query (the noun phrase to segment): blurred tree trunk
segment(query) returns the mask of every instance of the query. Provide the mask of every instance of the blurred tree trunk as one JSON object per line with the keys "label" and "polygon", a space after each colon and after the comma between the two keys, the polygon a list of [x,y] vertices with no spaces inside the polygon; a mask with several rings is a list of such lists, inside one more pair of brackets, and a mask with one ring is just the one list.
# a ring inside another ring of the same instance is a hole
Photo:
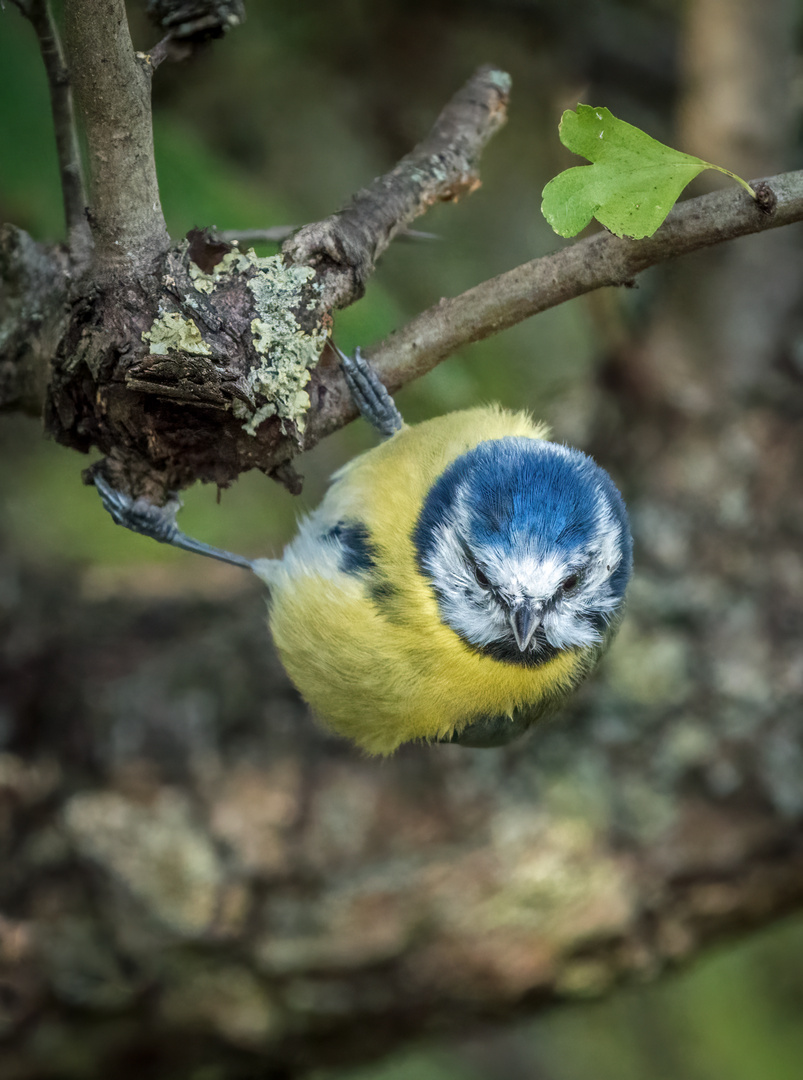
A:
{"label": "blurred tree trunk", "polygon": [[[770,237],[752,238],[741,244],[720,246],[696,259],[693,271],[681,265],[667,269],[664,311],[649,330],[646,352],[666,359],[671,391],[693,409],[703,408],[703,398],[767,393],[770,372],[787,359],[801,331],[801,285],[803,281],[799,241],[793,230]],[[795,8],[788,0],[757,5],[748,0],[693,0],[684,5],[685,21],[681,42],[682,78],[677,147],[723,165],[745,177],[756,178],[790,167],[788,157],[797,118],[793,93]],[[717,183],[711,171],[698,178],[698,190]],[[705,389],[701,386],[710,371],[714,381]]]}

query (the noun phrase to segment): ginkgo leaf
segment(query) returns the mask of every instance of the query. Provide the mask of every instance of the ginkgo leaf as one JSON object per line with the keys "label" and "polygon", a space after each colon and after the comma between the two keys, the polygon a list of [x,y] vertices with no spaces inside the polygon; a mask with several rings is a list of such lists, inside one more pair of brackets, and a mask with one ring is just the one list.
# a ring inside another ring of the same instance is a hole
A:
{"label": "ginkgo leaf", "polygon": [[723,168],[666,146],[639,129],[613,116],[607,108],[579,104],[576,111],[566,110],[560,124],[560,141],[571,151],[587,158],[593,164],[568,169],[546,184],[542,196],[542,212],[554,230],[564,237],[575,236],[594,218],[617,236],[637,239],[652,235],[664,220],[686,185],[703,170],[713,168],[735,179],[755,198],[755,193],[745,181]]}

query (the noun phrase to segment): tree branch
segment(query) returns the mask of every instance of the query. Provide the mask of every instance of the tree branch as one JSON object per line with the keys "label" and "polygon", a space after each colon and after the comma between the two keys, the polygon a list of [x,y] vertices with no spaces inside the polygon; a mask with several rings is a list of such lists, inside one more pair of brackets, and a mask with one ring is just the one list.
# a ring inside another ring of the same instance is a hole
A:
{"label": "tree branch", "polygon": [[[356,415],[338,366],[325,351],[307,383],[307,368],[295,368],[299,391],[293,402],[309,394],[310,408],[296,418],[276,410],[266,389],[284,357],[273,345],[269,356],[252,326],[269,316],[263,289],[273,289],[263,268],[242,259],[200,282],[185,249],[170,253],[164,279],[148,285],[141,275],[126,272],[113,289],[94,294],[72,310],[73,325],[58,346],[58,359],[53,368],[47,426],[56,439],[84,450],[94,445],[115,456],[117,486],[157,501],[199,479],[225,485],[251,467],[273,474],[295,456]],[[429,310],[367,353],[392,390],[422,374],[463,344],[479,340],[561,302],[603,286],[628,284],[645,268],[716,243],[803,219],[803,173],[774,176],[763,185],[777,205],[767,214],[738,190],[725,191],[679,204],[653,238],[629,242],[603,232],[513,270]],[[445,108],[431,135],[390,173],[356,196],[347,209],[290,237],[284,248],[316,264],[316,274],[299,293],[297,313],[311,363],[331,321],[329,303],[345,303],[356,295],[379,250],[433,199],[449,197],[476,185],[475,160],[481,145],[503,120],[508,77],[484,67]],[[144,187],[127,183],[133,146],[121,138],[106,156],[99,141],[108,123],[116,122],[127,95],[114,77],[97,73],[96,55],[91,54],[82,93],[93,85],[109,89],[110,99],[90,117],[98,156],[99,212],[92,221],[110,266],[135,250],[141,258],[160,249],[164,228],[159,207],[128,219],[126,207],[137,201]],[[165,313],[171,324],[201,336],[194,345],[173,339],[149,349],[154,333],[163,334]],[[133,58],[125,24],[117,24],[117,50],[136,71],[141,91],[147,80]],[[101,26],[108,36],[119,0],[103,0]],[[87,0],[71,0],[69,11],[74,31],[87,13]],[[113,230],[118,218],[128,232],[128,249]],[[50,337],[42,348],[24,353],[30,359],[54,344]],[[112,180],[120,176],[123,194],[117,201]],[[150,157],[150,126],[143,123],[147,144]]]}
{"label": "tree branch", "polygon": [[[484,282],[454,298],[442,300],[383,341],[362,350],[391,391],[424,374],[461,347],[486,338],[550,308],[605,286],[630,286],[642,270],[735,238],[773,229],[803,220],[803,170],[754,182],[773,209],[767,213],[740,189],[720,191],[678,204],[653,237],[635,241],[600,232]],[[357,415],[338,373],[330,368],[325,370],[325,392],[320,396],[318,409],[311,414],[305,438],[305,450]]]}
{"label": "tree branch", "polygon": [[389,173],[377,178],[369,187],[357,193],[343,210],[320,222],[305,226],[284,244],[284,254],[296,263],[315,267],[322,286],[322,303],[329,310],[345,307],[361,297],[376,260],[397,233],[436,202],[455,200],[479,187],[477,164],[482,148],[506,120],[506,108],[510,90],[510,76],[488,65],[481,67],[445,107],[428,136]]}
{"label": "tree branch", "polygon": [[[318,269],[277,256],[267,262],[210,241],[179,246],[165,255],[161,277],[144,275],[119,264],[119,240],[106,227],[107,257],[114,274],[92,287],[73,308],[73,323],[52,369],[45,427],[57,440],[83,450],[95,445],[114,460],[104,467],[110,481],[129,493],[159,502],[199,478],[225,486],[245,470],[256,467],[273,474],[296,453],[310,415],[326,391],[319,381],[314,401],[307,389],[331,328],[331,303],[346,302],[348,290],[370,270],[377,253],[433,200],[452,198],[477,186],[476,159],[485,141],[502,124],[509,78],[487,67],[475,74],[444,110],[431,135],[389,175],[374,182],[341,216],[301,233],[301,247]],[[312,233],[342,250],[344,262],[321,261],[309,243]],[[281,474],[293,489],[298,488],[285,469]]]}
{"label": "tree branch", "polygon": [[737,238],[803,221],[803,170],[772,177],[762,181],[778,199],[773,212],[765,213],[740,188],[728,189],[678,203],[654,236],[638,241],[619,238],[603,231],[484,282],[454,298],[444,299],[377,345],[364,351],[392,390],[424,374],[462,346],[479,341],[557,305],[603,287],[632,285],[638,275],[649,267]]}
{"label": "tree branch", "polygon": [[100,274],[117,273],[148,267],[169,248],[169,241],[160,204],[154,159],[151,115],[150,70],[134,56],[123,0],[65,0],[65,39],[69,72],[88,145],[91,201],[90,224],[95,243],[95,258]]}
{"label": "tree branch", "polygon": [[66,224],[72,253],[79,263],[85,263],[89,257],[91,241],[86,214],[87,203],[69,78],[60,42],[48,0],[30,0],[25,4],[18,4],[19,8],[32,24],[37,35],[48,82],[59,166]]}

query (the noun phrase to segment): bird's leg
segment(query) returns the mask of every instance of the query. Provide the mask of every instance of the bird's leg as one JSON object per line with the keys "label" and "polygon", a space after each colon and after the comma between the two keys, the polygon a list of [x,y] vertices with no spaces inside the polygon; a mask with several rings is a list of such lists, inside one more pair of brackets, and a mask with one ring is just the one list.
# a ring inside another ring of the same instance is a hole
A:
{"label": "bird's leg", "polygon": [[[115,522],[135,532],[161,542],[247,569],[254,569],[254,562],[242,556],[210,546],[183,533],[176,524],[176,516],[181,504],[176,497],[161,508],[142,499],[136,499],[114,488],[98,472],[93,479],[104,506]],[[364,417],[386,438],[403,427],[403,420],[391,396],[367,362],[362,357],[358,347],[352,359],[338,350],[345,377],[355,403]]]}
{"label": "bird's leg", "polygon": [[341,359],[341,364],[352,398],[365,419],[375,427],[383,437],[391,436],[403,427],[403,419],[396,406],[392,397],[368,363],[362,356],[358,347],[352,359],[335,346]]}
{"label": "bird's leg", "polygon": [[244,557],[213,547],[186,535],[177,527],[175,519],[181,504],[176,497],[161,508],[142,499],[134,500],[128,495],[112,487],[99,473],[93,479],[104,506],[115,522],[133,531],[162,543],[167,543],[191,552],[223,561],[247,569],[253,569],[252,561]]}

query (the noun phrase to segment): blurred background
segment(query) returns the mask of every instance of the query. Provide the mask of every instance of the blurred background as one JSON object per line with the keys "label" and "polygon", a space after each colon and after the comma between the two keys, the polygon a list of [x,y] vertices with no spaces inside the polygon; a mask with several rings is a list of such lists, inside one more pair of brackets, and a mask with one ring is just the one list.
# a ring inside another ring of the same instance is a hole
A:
{"label": "blurred background", "polygon": [[[429,305],[563,244],[540,217],[540,189],[559,170],[576,163],[557,140],[560,114],[580,101],[601,106],[664,141],[752,178],[803,166],[800,124],[802,3],[792,0],[583,0],[562,4],[536,0],[387,0],[274,0],[247,4],[247,23],[182,65],[163,64],[154,80],[156,158],[164,209],[174,239],[196,225],[227,229],[304,223],[328,215],[373,177],[387,170],[424,135],[444,103],[480,63],[493,62],[513,75],[509,123],[484,152],[481,190],[458,205],[440,206],[416,223],[438,239],[392,245],[360,303],[336,316],[335,337],[342,349],[370,345]],[[636,289],[602,292],[562,306],[456,355],[397,396],[403,415],[413,421],[493,398],[550,420],[558,438],[586,447],[595,423],[599,389],[650,358],[644,393],[692,416],[715,385],[728,387],[734,399],[777,392],[768,371],[803,372],[798,226],[644,274]],[[656,986],[630,987],[604,1002],[560,1008],[532,1022],[414,1046],[401,1058],[355,1071],[324,1074],[332,1080],[477,1080],[502,1076],[554,1080],[794,1080],[803,1059],[803,922],[799,918],[708,957]],[[88,597],[226,591],[234,580],[226,567],[198,567],[195,559],[114,528],[80,475],[88,460],[42,439],[38,422],[10,415],[0,425],[0,540],[7,557],[30,569],[69,567]],[[0,10],[0,220],[13,222],[44,242],[64,236],[47,88],[33,32],[9,4]],[[360,421],[297,462],[306,486],[298,500],[261,475],[246,475],[228,491],[200,488],[186,492],[182,526],[207,541],[251,556],[278,553],[304,508],[315,505],[332,471],[373,439]],[[139,3],[129,3],[135,45],[145,51],[157,40]],[[692,194],[725,180],[711,173],[699,179]],[[630,475],[628,496],[650,480]]]}

